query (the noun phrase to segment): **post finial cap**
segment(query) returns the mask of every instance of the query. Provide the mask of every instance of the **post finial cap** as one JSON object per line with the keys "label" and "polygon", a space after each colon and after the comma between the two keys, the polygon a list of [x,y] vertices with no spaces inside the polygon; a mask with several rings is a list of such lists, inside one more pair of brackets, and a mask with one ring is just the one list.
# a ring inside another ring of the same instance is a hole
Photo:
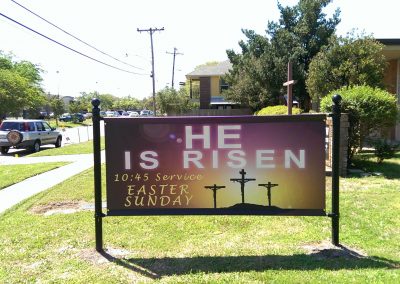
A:
{"label": "post finial cap", "polygon": [[336,105],[340,104],[342,100],[342,98],[339,94],[335,94],[332,98],[333,103]]}
{"label": "post finial cap", "polygon": [[100,104],[100,100],[98,98],[94,98],[91,100],[91,104],[95,107],[98,107]]}

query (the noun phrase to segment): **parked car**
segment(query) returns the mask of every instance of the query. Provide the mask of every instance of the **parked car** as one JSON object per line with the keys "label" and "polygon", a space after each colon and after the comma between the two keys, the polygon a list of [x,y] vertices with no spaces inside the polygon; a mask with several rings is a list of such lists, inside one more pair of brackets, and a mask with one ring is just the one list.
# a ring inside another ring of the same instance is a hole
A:
{"label": "parked car", "polygon": [[85,118],[85,119],[89,119],[92,118],[92,113],[90,112],[85,113],[83,114]]}
{"label": "parked car", "polygon": [[50,127],[48,123],[42,120],[32,120],[26,119],[24,120],[4,120],[0,126],[0,151],[3,155],[7,153],[11,147],[18,148],[26,148],[30,149],[34,152],[40,151],[40,145],[54,144],[57,147],[61,147],[62,137],[61,133]]}
{"label": "parked car", "polygon": [[116,111],[106,111],[106,117],[116,117],[120,116],[118,112]]}
{"label": "parked car", "polygon": [[135,111],[130,111],[129,116],[130,117],[138,117],[139,115],[139,113]]}
{"label": "parked car", "polygon": [[60,115],[59,121],[70,122],[70,121],[83,122],[85,119],[84,115],[80,113],[68,114],[70,113],[66,113],[61,116]]}
{"label": "parked car", "polygon": [[40,111],[39,113],[39,117],[37,118],[41,119],[44,119],[48,117],[48,113],[45,111]]}
{"label": "parked car", "polygon": [[84,115],[80,113],[76,113],[72,114],[72,120],[75,121],[82,122],[86,119]]}
{"label": "parked car", "polygon": [[59,121],[62,121],[67,122],[72,121],[72,117],[71,114],[67,113],[62,114],[59,118]]}
{"label": "parked car", "polygon": [[143,110],[140,112],[140,116],[153,116],[154,115],[153,111],[147,110]]}

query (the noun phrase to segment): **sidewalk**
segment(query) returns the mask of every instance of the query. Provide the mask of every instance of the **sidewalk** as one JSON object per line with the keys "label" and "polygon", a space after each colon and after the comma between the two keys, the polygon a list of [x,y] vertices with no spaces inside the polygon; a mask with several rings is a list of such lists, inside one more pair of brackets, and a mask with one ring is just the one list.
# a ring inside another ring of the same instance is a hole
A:
{"label": "sidewalk", "polygon": [[80,155],[66,155],[52,156],[30,157],[23,157],[5,156],[1,156],[0,163],[0,165],[6,165],[29,164],[39,163],[54,162],[74,162],[87,159],[92,159],[93,154],[82,154]]}
{"label": "sidewalk", "polygon": [[[57,156],[35,157],[20,157],[22,158],[7,157],[1,160],[1,165],[22,164],[27,164],[47,162],[61,162],[63,161],[70,162],[72,163],[61,167],[44,173],[27,179],[21,182],[0,190],[0,214],[13,206],[30,197],[38,193],[50,188],[83,171],[93,166],[93,154],[82,154],[80,155],[67,155]],[[102,151],[102,161],[104,164],[105,158],[105,152]]]}

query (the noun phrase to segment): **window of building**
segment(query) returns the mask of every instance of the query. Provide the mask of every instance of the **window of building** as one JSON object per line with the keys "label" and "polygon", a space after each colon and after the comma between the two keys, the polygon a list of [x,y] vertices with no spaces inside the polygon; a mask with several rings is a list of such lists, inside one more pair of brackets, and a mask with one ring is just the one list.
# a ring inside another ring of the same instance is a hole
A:
{"label": "window of building", "polygon": [[229,89],[229,86],[227,82],[222,78],[220,78],[220,93],[221,93],[225,90]]}

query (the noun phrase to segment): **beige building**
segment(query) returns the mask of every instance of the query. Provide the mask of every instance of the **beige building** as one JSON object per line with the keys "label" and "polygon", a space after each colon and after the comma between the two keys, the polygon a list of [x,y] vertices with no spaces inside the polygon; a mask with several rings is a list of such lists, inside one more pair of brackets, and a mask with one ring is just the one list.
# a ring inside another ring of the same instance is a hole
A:
{"label": "beige building", "polygon": [[223,77],[232,68],[232,64],[228,60],[226,61],[220,62],[214,65],[208,65],[202,66],[196,69],[190,73],[186,75],[186,77],[190,84],[190,98],[199,98],[200,105],[200,109],[225,109],[234,108],[239,105],[235,103],[225,101],[222,95],[222,91],[230,87],[224,82]]}
{"label": "beige building", "polygon": [[[396,95],[398,105],[400,105],[400,39],[376,39],[384,45],[383,53],[388,61],[388,67],[386,70],[384,78],[384,84],[387,90],[391,93]],[[400,123],[398,122],[395,127],[392,131],[390,138],[395,140],[400,141]]]}

